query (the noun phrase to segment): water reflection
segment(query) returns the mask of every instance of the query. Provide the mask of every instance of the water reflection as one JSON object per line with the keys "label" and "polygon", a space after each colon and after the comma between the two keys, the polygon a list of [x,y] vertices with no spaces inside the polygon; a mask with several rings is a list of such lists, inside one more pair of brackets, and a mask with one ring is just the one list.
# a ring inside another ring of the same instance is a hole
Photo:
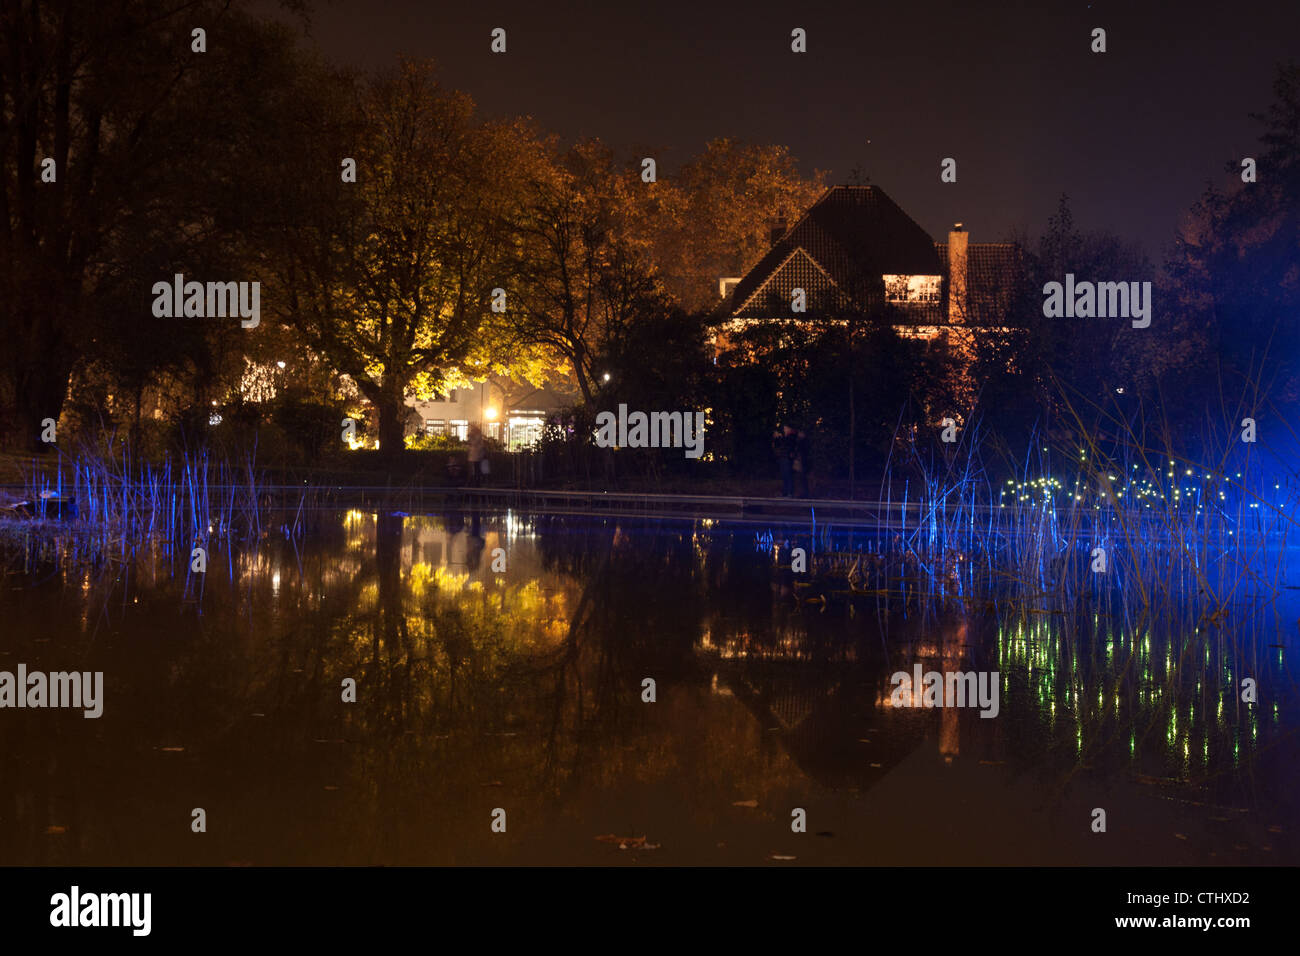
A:
{"label": "water reflection", "polygon": [[[1134,620],[1123,605],[1066,606],[974,598],[969,580],[936,600],[905,565],[890,566],[884,547],[811,584],[790,572],[789,541],[755,540],[755,529],[631,519],[579,519],[463,510],[433,516],[347,511],[304,542],[272,539],[212,556],[207,575],[190,574],[182,556],[145,548],[106,570],[50,568],[0,596],[5,629],[0,668],[104,670],[106,711],[98,722],[54,711],[0,710],[0,735],[11,769],[0,786],[0,862],[105,864],[627,862],[759,864],[775,854],[818,863],[1296,863],[1296,698],[1271,608],[1248,607],[1217,623],[1170,611]],[[893,673],[922,670],[1000,673],[999,716],[984,720],[977,708],[896,707]],[[651,849],[619,850],[606,836],[646,837]],[[209,832],[189,832],[191,808],[206,808]],[[808,810],[809,833],[791,832],[791,809]],[[1108,833],[1090,831],[1092,808],[1107,809]],[[489,830],[492,809],[507,810],[507,833]],[[1257,704],[1240,700],[1245,677],[1258,684]],[[356,680],[357,703],[341,701],[343,679]],[[643,701],[645,679],[655,681],[655,702]]]}

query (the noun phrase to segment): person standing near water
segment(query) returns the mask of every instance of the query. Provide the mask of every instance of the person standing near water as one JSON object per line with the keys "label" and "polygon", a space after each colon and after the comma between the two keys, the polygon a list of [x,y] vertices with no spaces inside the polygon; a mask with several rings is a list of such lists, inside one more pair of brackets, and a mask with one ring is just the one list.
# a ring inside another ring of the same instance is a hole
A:
{"label": "person standing near water", "polygon": [[796,432],[794,440],[795,446],[793,471],[794,469],[798,496],[804,498],[810,498],[810,482],[812,466],[810,443],[809,436],[801,429]]}
{"label": "person standing near water", "polygon": [[773,435],[772,442],[773,453],[778,462],[782,481],[782,497],[792,497],[794,492],[794,459],[796,451],[795,429],[789,425],[779,426]]}
{"label": "person standing near water", "polygon": [[470,485],[475,487],[479,485],[484,463],[486,456],[486,450],[481,428],[478,424],[471,424],[467,432],[468,450],[469,480]]}

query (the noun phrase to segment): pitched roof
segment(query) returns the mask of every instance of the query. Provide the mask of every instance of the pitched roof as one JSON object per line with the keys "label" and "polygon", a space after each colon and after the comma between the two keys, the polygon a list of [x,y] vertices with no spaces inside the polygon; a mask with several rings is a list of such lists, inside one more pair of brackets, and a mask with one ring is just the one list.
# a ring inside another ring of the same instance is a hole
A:
{"label": "pitched roof", "polygon": [[[900,323],[922,325],[948,323],[949,268],[947,243],[937,243],[877,186],[836,186],[828,190],[734,287],[720,309],[720,316],[732,319],[766,319],[789,315],[793,288],[806,290],[806,318],[827,317],[852,303],[853,298],[876,287],[882,275],[938,275],[944,279],[942,301],[895,303]],[[1017,275],[1023,267],[1023,252],[1015,243],[967,243],[967,314],[961,321],[974,325],[1003,324],[1012,303]]]}
{"label": "pitched roof", "polygon": [[[1015,283],[1025,264],[1022,248],[1014,243],[967,243],[967,296],[970,315],[965,320],[973,325],[1000,324],[1005,320],[1015,292]],[[936,243],[935,248],[943,265],[945,282],[949,279],[947,243]]]}
{"label": "pitched roof", "polygon": [[[877,186],[836,186],[828,190],[739,282],[730,296],[728,311],[735,317],[765,317],[771,314],[767,301],[785,291],[786,286],[796,271],[807,271],[814,263],[821,275],[808,274],[813,286],[804,286],[813,300],[816,293],[834,292],[842,294],[884,274],[940,275],[942,265],[930,236]],[[804,256],[793,256],[800,249]]]}

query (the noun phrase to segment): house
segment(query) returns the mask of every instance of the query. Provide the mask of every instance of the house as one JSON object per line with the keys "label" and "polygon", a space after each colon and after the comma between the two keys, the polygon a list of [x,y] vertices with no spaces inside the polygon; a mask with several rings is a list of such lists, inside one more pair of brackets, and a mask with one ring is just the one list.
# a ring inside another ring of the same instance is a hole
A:
{"label": "house", "polygon": [[956,223],[944,243],[937,243],[878,186],[838,186],[830,188],[791,228],[780,222],[773,227],[771,248],[745,276],[719,280],[724,303],[715,330],[715,342],[720,349],[735,332],[759,321],[844,322],[848,316],[869,314],[882,304],[893,306],[894,331],[967,356],[979,329],[1005,331],[1023,259],[1019,247],[1012,243],[971,243],[962,223]]}
{"label": "house", "polygon": [[408,436],[421,431],[428,434],[446,435],[464,442],[471,424],[479,424],[485,437],[500,441],[508,451],[517,451],[530,447],[540,438],[546,420],[574,403],[576,397],[553,387],[539,388],[501,376],[493,376],[468,388],[450,388],[428,400],[407,399],[409,409],[406,432]]}

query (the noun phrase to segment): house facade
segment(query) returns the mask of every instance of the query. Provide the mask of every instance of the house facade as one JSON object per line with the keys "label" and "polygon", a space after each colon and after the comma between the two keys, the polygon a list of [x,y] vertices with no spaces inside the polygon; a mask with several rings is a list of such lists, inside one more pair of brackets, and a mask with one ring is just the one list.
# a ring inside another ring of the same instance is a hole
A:
{"label": "house facade", "polygon": [[428,400],[408,399],[407,436],[418,433],[447,436],[463,441],[467,439],[469,426],[478,423],[485,437],[500,441],[508,451],[520,451],[533,445],[540,437],[547,419],[574,403],[574,396],[552,387],[539,388],[501,376],[493,376],[468,388],[450,388]]}
{"label": "house facade", "polygon": [[1021,251],[1014,243],[972,243],[961,222],[954,225],[945,242],[936,242],[878,186],[833,186],[788,229],[783,222],[774,226],[770,251],[743,276],[720,279],[720,291],[724,299],[714,341],[721,350],[734,333],[756,322],[844,322],[851,315],[868,315],[883,304],[890,306],[894,330],[901,336],[920,339],[958,355],[969,353],[980,330],[1005,332],[1023,262]]}

